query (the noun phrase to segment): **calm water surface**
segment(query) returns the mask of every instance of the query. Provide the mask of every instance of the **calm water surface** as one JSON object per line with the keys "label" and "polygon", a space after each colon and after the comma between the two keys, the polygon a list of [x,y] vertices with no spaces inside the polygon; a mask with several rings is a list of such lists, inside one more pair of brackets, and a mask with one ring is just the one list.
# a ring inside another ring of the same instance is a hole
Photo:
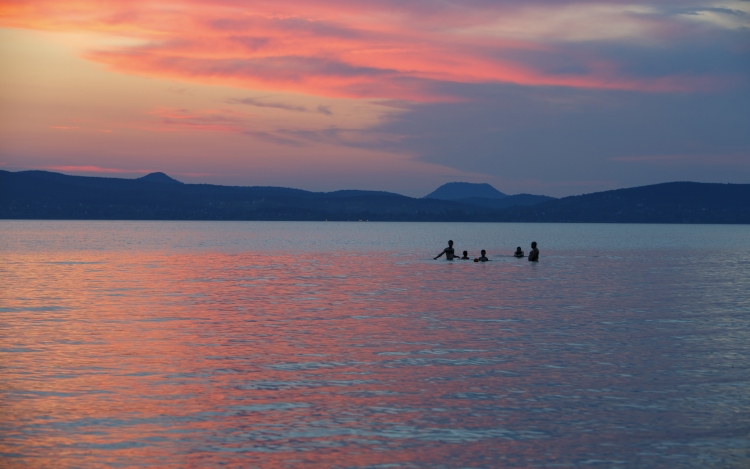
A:
{"label": "calm water surface", "polygon": [[[194,222],[0,222],[0,227],[0,466],[39,468],[148,467],[492,468],[497,467],[750,467],[750,226]],[[450,238],[473,255],[486,248],[492,263],[432,261]],[[542,254],[539,265],[508,257],[518,244],[526,250],[531,239],[539,242]]]}

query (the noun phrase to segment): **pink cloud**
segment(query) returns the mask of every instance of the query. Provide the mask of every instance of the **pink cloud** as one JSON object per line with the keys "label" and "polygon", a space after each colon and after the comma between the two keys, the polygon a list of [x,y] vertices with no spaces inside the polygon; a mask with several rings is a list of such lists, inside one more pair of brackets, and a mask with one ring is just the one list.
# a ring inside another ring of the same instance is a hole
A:
{"label": "pink cloud", "polygon": [[[655,41],[680,29],[644,7],[639,9],[612,2],[548,5],[544,9],[525,7],[523,3],[481,2],[348,2],[333,0],[314,2],[295,0],[279,3],[252,3],[228,0],[174,0],[166,4],[136,0],[128,2],[82,0],[60,1],[43,0],[17,1],[0,2],[0,25],[48,30],[91,32],[138,41],[141,45],[99,48],[86,52],[85,57],[120,72],[192,82],[335,97],[428,101],[456,99],[435,85],[442,83],[511,83],[520,85],[672,92],[711,88],[727,81],[711,76],[666,75],[650,78],[628,75],[618,65],[575,54],[568,56],[579,72],[557,73],[536,66],[524,59],[524,52],[540,51],[565,56],[565,44],[577,41]],[[190,124],[198,128],[219,130],[223,123]],[[600,21],[608,21],[608,28],[601,27]]]}
{"label": "pink cloud", "polygon": [[[148,174],[159,170],[151,169],[129,169],[97,166],[93,165],[46,165],[44,166],[34,166],[33,169],[77,174],[81,173],[88,174]],[[216,176],[216,174],[207,172],[170,172],[170,174],[181,177],[192,178],[203,178]],[[0,163],[1,167],[4,163]]]}
{"label": "pink cloud", "polygon": [[66,165],[62,166],[41,166],[35,169],[39,169],[52,171],[71,172],[96,173],[132,174],[134,173],[141,174],[145,174],[153,172],[153,170],[135,169],[107,168],[96,166],[77,166]]}

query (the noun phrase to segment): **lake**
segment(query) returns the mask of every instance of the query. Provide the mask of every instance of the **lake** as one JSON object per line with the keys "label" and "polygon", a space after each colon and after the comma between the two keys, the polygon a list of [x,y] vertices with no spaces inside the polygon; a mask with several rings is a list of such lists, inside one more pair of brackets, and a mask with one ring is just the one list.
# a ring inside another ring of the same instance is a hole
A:
{"label": "lake", "polygon": [[[135,467],[313,468],[678,467],[750,467],[750,226],[663,225],[391,223],[0,221],[0,456],[4,467],[54,468]],[[450,239],[474,258],[485,248],[492,262],[432,260]],[[528,251],[531,240],[539,242],[540,263],[510,257],[517,245]]]}

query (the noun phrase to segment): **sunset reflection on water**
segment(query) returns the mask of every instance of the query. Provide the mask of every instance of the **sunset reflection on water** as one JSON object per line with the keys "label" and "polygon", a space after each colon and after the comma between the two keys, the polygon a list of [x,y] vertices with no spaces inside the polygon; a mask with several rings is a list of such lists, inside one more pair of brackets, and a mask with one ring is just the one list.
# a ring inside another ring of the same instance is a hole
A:
{"label": "sunset reflection on water", "polygon": [[431,261],[429,255],[406,255],[395,252],[284,252],[148,251],[124,248],[106,251],[3,251],[0,350],[2,358],[0,452],[11,467],[295,467],[471,467],[580,465],[638,467],[740,467],[748,461],[750,416],[748,320],[750,255],[745,250],[733,265],[669,252],[658,257],[611,255],[592,259],[575,252],[544,252],[540,265],[498,255],[489,263]]}

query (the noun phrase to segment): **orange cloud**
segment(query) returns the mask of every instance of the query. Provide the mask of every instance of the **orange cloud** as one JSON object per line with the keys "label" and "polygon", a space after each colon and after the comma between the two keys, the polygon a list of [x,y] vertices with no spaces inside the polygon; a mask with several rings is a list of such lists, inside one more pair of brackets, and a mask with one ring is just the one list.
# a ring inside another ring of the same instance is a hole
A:
{"label": "orange cloud", "polygon": [[[185,0],[155,2],[17,0],[0,2],[0,24],[7,27],[95,33],[108,40],[85,51],[85,57],[118,72],[185,81],[264,90],[295,92],[332,97],[394,99],[428,101],[456,99],[442,85],[454,83],[510,83],[529,86],[559,86],[583,88],[652,91],[683,91],[709,87],[716,81],[711,77],[664,76],[652,78],[629,76],[610,63],[604,66],[594,58],[574,57],[577,73],[556,73],[525,62],[524,53],[563,54],[555,42],[634,40],[655,37],[667,30],[646,8],[627,8],[614,5],[582,8],[575,5],[550,6],[543,11],[516,5],[473,3],[465,6],[453,2],[404,4],[385,2],[309,2],[294,0],[279,4],[235,1]],[[591,26],[599,17],[612,27]],[[224,124],[199,124],[217,127]]]}

